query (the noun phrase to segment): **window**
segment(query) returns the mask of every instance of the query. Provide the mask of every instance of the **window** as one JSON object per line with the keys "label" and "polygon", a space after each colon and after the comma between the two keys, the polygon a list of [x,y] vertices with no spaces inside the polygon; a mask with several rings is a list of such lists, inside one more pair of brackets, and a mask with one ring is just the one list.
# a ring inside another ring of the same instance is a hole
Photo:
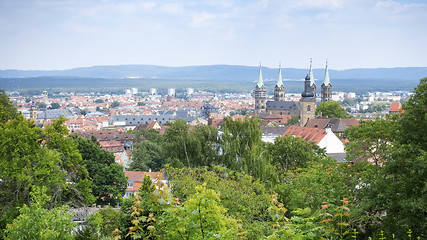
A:
{"label": "window", "polygon": [[128,183],[128,187],[133,187],[134,182],[129,181]]}
{"label": "window", "polygon": [[310,112],[311,110],[311,106],[309,104],[307,107],[307,112]]}

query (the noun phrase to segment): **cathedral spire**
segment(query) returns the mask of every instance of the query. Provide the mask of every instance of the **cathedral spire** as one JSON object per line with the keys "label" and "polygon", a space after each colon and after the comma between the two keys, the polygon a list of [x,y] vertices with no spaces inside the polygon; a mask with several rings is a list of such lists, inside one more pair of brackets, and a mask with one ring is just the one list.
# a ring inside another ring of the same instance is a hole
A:
{"label": "cathedral spire", "polygon": [[262,75],[261,63],[260,62],[259,74],[258,83],[257,81],[257,86],[261,88],[263,85],[264,87]]}
{"label": "cathedral spire", "polygon": [[281,66],[279,63],[279,68],[278,77],[276,85],[278,87],[284,86],[283,85],[281,70]]}
{"label": "cathedral spire", "polygon": [[315,84],[314,79],[314,77],[312,69],[312,60],[310,57],[310,68],[309,73],[310,81],[310,85],[311,85]]}
{"label": "cathedral spire", "polygon": [[328,70],[328,62],[326,58],[326,62],[325,75],[323,84],[326,86],[330,84],[330,82]]}

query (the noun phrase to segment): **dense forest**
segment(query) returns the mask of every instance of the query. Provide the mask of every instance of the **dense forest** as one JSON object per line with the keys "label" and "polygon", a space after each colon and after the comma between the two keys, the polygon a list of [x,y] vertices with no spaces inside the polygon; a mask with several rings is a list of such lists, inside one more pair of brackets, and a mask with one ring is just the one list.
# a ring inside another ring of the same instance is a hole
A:
{"label": "dense forest", "polygon": [[[403,106],[402,112],[380,120],[362,123],[357,127],[350,127],[344,134],[348,140],[346,162],[338,163],[314,144],[295,137],[277,138],[273,144],[261,141],[260,119],[247,117],[241,121],[225,118],[219,130],[209,126],[188,126],[185,121],[179,119],[169,124],[164,136],[153,130],[137,131],[130,169],[161,171],[168,184],[145,177],[137,195],[126,199],[122,199],[127,183],[121,166],[115,164],[112,154],[100,149],[95,139],[89,140],[68,133],[62,118],[42,129],[20,115],[4,93],[0,93],[0,221],[1,237],[5,239],[381,239],[425,239],[427,226],[427,78],[423,78],[415,89],[413,94]],[[75,231],[71,213],[66,209],[93,204],[106,206],[90,216],[83,230]]]}

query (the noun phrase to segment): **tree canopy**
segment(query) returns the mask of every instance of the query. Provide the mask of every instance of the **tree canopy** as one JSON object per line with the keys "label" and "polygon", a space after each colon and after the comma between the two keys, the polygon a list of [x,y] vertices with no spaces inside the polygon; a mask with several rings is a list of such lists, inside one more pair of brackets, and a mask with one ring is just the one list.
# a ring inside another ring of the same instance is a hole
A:
{"label": "tree canopy", "polygon": [[347,118],[349,117],[346,111],[343,107],[341,107],[340,103],[335,101],[327,101],[325,102],[321,102],[316,108],[315,114],[318,116],[320,116],[328,118],[334,118],[332,117],[341,118]]}

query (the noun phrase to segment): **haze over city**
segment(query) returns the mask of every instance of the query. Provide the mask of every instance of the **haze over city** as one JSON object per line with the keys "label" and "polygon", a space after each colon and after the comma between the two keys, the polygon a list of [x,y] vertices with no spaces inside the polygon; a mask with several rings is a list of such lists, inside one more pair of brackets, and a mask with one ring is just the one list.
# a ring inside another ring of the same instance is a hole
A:
{"label": "haze over city", "polygon": [[0,30],[2,34],[0,41],[0,69],[64,69],[96,65],[149,64],[167,66],[178,66],[223,64],[257,66],[261,60],[263,66],[276,67],[281,63],[283,67],[307,68],[311,57],[315,68],[323,68],[327,57],[331,69],[391,67],[425,67],[427,52],[425,41],[427,21],[425,17],[427,2],[419,0],[398,1],[348,0],[321,0],[281,1],[277,0],[245,1],[90,1],[17,1],[1,0],[0,5]]}

